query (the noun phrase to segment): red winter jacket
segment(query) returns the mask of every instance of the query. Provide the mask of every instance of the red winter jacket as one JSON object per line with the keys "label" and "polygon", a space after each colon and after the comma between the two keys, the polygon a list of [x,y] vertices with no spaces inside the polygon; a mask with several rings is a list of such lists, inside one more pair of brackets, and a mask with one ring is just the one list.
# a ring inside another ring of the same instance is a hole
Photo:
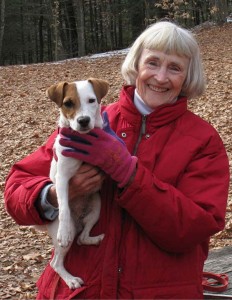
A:
{"label": "red winter jacket", "polygon": [[[174,104],[161,106],[145,118],[141,115],[132,103],[134,87],[124,87],[121,93],[120,101],[106,107],[112,127],[125,142],[131,154],[135,151],[138,158],[138,166],[136,175],[132,183],[122,192],[117,191],[116,185],[108,178],[103,185],[101,193],[102,205],[100,219],[91,232],[94,236],[105,232],[105,237],[100,246],[79,246],[74,243],[66,259],[66,267],[74,275],[79,276],[86,282],[82,288],[70,291],[63,281],[56,276],[52,268],[48,265],[38,282],[39,294],[38,299],[49,299],[54,292],[57,299],[202,299],[202,268],[208,252],[208,244],[210,236],[223,229],[228,192],[229,178],[228,158],[218,133],[207,123],[187,109],[187,98],[181,98]],[[48,177],[53,145],[56,134],[55,132],[45,145],[31,155],[14,165],[6,182],[5,199],[7,210],[18,223],[24,225],[43,224],[35,208],[34,203],[44,185],[50,181]]]}

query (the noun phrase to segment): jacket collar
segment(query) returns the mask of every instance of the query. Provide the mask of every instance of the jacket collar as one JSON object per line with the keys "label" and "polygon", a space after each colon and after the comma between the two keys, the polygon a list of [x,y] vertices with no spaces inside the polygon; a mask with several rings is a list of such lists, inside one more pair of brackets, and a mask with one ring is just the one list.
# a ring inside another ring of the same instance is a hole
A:
{"label": "jacket collar", "polygon": [[[173,121],[178,118],[187,111],[187,97],[181,97],[173,104],[166,104],[159,107],[153,112],[147,116],[147,125],[156,128],[167,124]],[[140,125],[141,120],[142,116],[133,103],[134,92],[135,88],[134,86],[124,86],[121,92],[119,104],[122,115],[132,126]]]}

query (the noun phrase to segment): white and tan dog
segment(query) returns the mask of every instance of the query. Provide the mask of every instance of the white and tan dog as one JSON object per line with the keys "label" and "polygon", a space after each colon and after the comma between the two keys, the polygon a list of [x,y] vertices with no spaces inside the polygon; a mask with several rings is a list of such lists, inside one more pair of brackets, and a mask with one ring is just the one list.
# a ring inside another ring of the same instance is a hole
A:
{"label": "white and tan dog", "polygon": [[[98,193],[84,197],[75,201],[70,205],[68,197],[68,186],[70,178],[75,175],[82,162],[72,158],[64,157],[62,152],[65,148],[59,144],[59,134],[54,145],[57,158],[52,160],[50,175],[51,180],[55,183],[59,207],[59,217],[54,221],[47,225],[47,229],[49,234],[52,238],[55,249],[54,256],[50,264],[71,289],[79,288],[84,282],[81,278],[72,276],[64,267],[64,259],[76,235],[80,233],[77,242],[79,244],[92,245],[96,245],[100,243],[104,237],[104,234],[90,238],[90,231],[99,218],[101,204],[100,197]],[[95,127],[102,128],[103,122],[101,117],[100,100],[107,94],[109,85],[106,81],[94,78],[87,79],[89,80],[71,82],[73,83],[61,82],[52,86],[46,91],[46,95],[59,106],[60,112],[59,127],[70,127],[74,130],[84,134],[88,132]]]}

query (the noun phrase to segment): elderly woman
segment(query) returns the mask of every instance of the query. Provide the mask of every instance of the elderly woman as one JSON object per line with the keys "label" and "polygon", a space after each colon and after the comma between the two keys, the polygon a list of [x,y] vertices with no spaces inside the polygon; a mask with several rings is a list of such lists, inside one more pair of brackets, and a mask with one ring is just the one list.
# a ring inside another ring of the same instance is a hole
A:
{"label": "elderly woman", "polygon": [[[127,83],[122,89],[119,101],[104,108],[108,115],[104,115],[106,131],[95,129],[80,142],[79,136],[68,129],[63,129],[62,134],[67,137],[61,140],[62,145],[70,147],[72,151],[63,152],[64,155],[80,159],[86,162],[75,176],[71,179],[69,189],[70,201],[74,201],[80,196],[91,192],[101,185],[101,198],[102,204],[100,218],[92,231],[92,235],[105,234],[105,238],[99,246],[80,246],[73,244],[66,258],[66,267],[70,273],[83,279],[84,283],[82,287],[71,291],[48,264],[38,283],[38,299],[203,299],[202,274],[204,262],[207,257],[210,237],[224,228],[229,179],[229,171],[228,160],[224,146],[216,130],[210,125],[187,109],[187,101],[203,93],[205,85],[198,44],[190,32],[172,23],[160,22],[149,27],[140,35],[132,46],[122,66],[122,73]],[[13,166],[6,183],[5,198],[7,210],[18,223],[23,225],[42,224],[54,219],[58,212],[55,188],[48,178],[54,140],[57,131],[49,139],[46,145]]]}

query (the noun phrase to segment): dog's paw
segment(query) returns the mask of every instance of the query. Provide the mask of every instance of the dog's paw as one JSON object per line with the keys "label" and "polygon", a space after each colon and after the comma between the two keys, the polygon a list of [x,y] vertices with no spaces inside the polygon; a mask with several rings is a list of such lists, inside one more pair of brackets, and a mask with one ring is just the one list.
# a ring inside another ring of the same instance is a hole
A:
{"label": "dog's paw", "polygon": [[57,236],[57,240],[59,244],[59,246],[64,247],[68,247],[73,241],[73,234],[70,232],[69,231],[65,232],[62,230],[58,230]]}
{"label": "dog's paw", "polygon": [[82,279],[78,277],[69,276],[71,277],[67,279],[66,278],[66,283],[69,287],[71,289],[76,289],[81,287],[84,283]]}
{"label": "dog's paw", "polygon": [[80,245],[99,245],[104,238],[105,235],[103,234],[97,236],[91,237],[88,235],[80,234],[80,235],[77,240],[77,244]]}

